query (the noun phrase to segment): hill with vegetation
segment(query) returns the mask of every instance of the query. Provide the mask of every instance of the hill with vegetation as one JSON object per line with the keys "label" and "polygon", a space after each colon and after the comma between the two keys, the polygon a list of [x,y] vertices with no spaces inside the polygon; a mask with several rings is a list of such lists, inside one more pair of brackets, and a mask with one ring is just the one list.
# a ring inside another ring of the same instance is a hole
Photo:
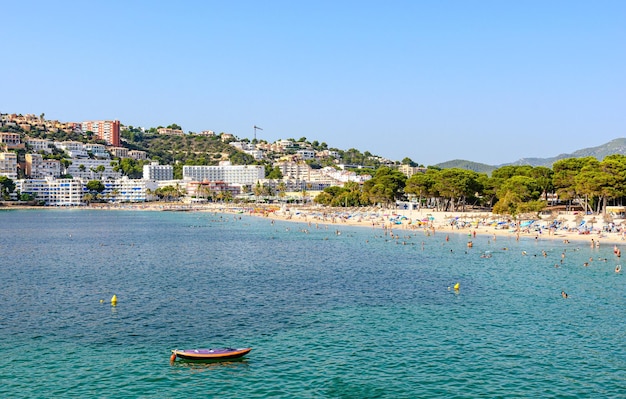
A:
{"label": "hill with vegetation", "polygon": [[626,154],[626,138],[618,138],[599,146],[581,149],[569,154],[564,153],[550,158],[523,158],[509,164],[505,164],[500,166],[509,165],[519,165],[542,166],[550,167],[558,160],[570,158],[582,158],[591,156],[601,161],[607,156],[617,154]]}
{"label": "hill with vegetation", "polygon": [[194,165],[217,165],[220,161],[229,160],[236,164],[244,164],[253,163],[253,157],[240,151],[224,142],[218,137],[214,136],[190,135],[186,134],[182,136],[172,135],[161,135],[156,133],[146,132],[131,127],[121,133],[123,145],[130,149],[145,151],[149,159],[157,161],[163,164],[171,164],[180,163]]}
{"label": "hill with vegetation", "polygon": [[498,167],[495,166],[466,160],[461,160],[457,159],[441,163],[433,166],[443,169],[452,168],[456,168],[474,171],[480,173],[484,173],[489,174]]}
{"label": "hill with vegetation", "polygon": [[475,171],[481,173],[485,173],[489,174],[494,170],[503,166],[522,166],[526,165],[535,167],[540,166],[551,167],[556,162],[563,159],[574,158],[582,158],[590,156],[595,158],[601,161],[608,156],[618,154],[626,154],[626,138],[618,138],[599,146],[581,149],[569,154],[565,153],[553,157],[545,158],[522,158],[516,161],[499,165],[489,165],[466,160],[452,160],[434,165],[443,169],[448,168],[456,168]]}

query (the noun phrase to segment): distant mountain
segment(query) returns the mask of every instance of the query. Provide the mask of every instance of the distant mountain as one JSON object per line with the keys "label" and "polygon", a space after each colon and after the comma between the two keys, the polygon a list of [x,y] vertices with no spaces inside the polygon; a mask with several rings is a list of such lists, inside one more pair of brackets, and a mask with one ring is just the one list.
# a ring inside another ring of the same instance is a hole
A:
{"label": "distant mountain", "polygon": [[500,166],[511,165],[521,165],[542,166],[551,167],[553,163],[561,159],[572,158],[579,158],[592,156],[601,161],[608,155],[619,154],[626,154],[626,138],[618,138],[600,146],[581,149],[569,154],[561,154],[557,156],[549,158],[523,158],[512,163],[500,165]]}
{"label": "distant mountain", "polygon": [[436,164],[438,165],[434,165],[443,169],[452,168],[457,168],[461,169],[470,170],[480,173],[485,173],[489,174],[498,167],[490,165],[464,160],[457,160],[459,159]]}
{"label": "distant mountain", "polygon": [[551,167],[558,160],[569,158],[579,158],[592,156],[601,161],[608,155],[618,154],[622,154],[626,155],[626,138],[618,138],[600,146],[581,149],[569,154],[561,154],[554,157],[546,158],[522,158],[514,162],[494,166],[463,160],[454,160],[434,165],[443,168],[458,168],[476,171],[477,172],[490,174],[493,170],[503,166],[512,165],[529,165],[534,167],[539,166]]}

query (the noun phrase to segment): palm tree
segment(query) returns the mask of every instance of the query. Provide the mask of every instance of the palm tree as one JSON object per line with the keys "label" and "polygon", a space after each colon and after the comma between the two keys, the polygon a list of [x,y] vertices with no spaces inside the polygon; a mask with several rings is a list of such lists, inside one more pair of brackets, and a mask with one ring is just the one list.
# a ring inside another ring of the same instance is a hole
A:
{"label": "palm tree", "polygon": [[306,189],[304,187],[301,191],[301,193],[303,205],[306,204],[306,199],[308,194]]}
{"label": "palm tree", "polygon": [[261,182],[257,182],[257,183],[253,189],[253,191],[257,201],[258,203],[258,198],[263,192],[263,188],[260,183]]}
{"label": "palm tree", "polygon": [[284,181],[281,181],[278,185],[278,194],[282,202],[282,199],[283,201],[286,195],[286,185]]}
{"label": "palm tree", "polygon": [[104,165],[100,165],[96,167],[96,172],[100,173],[99,174],[99,179],[102,180],[102,175],[103,173],[106,169]]}

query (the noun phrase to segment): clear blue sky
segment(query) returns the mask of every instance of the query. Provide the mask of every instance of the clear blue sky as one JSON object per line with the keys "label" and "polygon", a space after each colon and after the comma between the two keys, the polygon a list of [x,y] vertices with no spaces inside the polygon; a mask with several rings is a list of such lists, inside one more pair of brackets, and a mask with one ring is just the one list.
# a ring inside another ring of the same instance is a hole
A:
{"label": "clear blue sky", "polygon": [[425,166],[457,158],[492,164],[511,162],[523,157],[548,157],[626,137],[626,1],[470,1],[312,1],[37,1],[23,0],[2,3],[0,113],[45,113],[47,120],[76,121],[95,119],[118,119],[124,124],[147,127],[178,123],[186,131],[214,130],[252,139],[254,124],[263,128],[257,137],[268,140],[306,137],[342,149],[356,148],[396,160],[408,157]]}

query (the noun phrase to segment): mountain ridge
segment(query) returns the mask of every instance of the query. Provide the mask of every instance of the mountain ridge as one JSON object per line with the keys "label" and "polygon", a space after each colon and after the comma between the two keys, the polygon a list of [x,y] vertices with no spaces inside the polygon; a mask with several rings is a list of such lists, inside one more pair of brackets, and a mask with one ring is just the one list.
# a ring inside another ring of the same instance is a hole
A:
{"label": "mountain ridge", "polygon": [[443,168],[453,168],[453,167],[475,171],[479,173],[488,173],[500,167],[511,165],[517,166],[528,165],[535,167],[540,166],[551,167],[558,160],[570,158],[580,158],[590,156],[596,157],[600,162],[607,156],[615,154],[622,154],[626,155],[626,138],[617,138],[599,146],[585,148],[569,153],[563,153],[553,157],[543,158],[532,157],[526,158],[521,158],[513,162],[496,165],[492,165],[459,159],[448,161],[434,165]]}

